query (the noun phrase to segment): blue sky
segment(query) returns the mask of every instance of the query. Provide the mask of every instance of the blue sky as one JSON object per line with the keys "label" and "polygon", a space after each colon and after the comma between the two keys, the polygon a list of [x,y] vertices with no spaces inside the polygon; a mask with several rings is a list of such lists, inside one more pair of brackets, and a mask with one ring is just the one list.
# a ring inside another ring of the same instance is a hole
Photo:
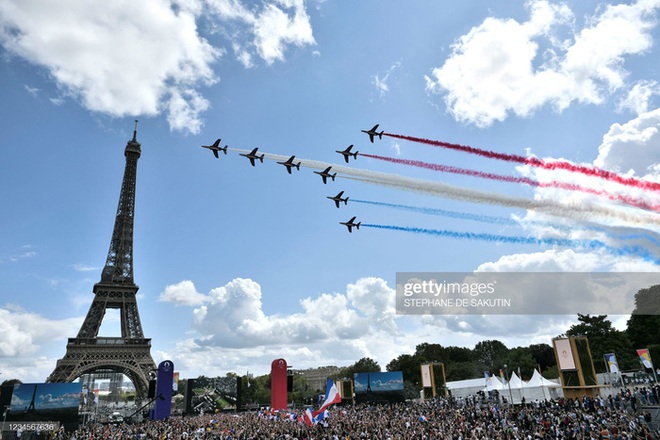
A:
{"label": "blue sky", "polygon": [[[350,364],[367,355],[384,365],[423,342],[472,347],[483,339],[499,339],[510,347],[549,342],[574,322],[576,316],[398,316],[393,308],[396,272],[549,271],[657,271],[658,214],[587,192],[535,187],[426,170],[362,157],[346,165],[336,152],[351,144],[360,152],[550,182],[561,181],[658,205],[658,194],[564,171],[543,170],[385,136],[372,144],[361,131],[379,123],[384,132],[604,168],[630,177],[658,181],[660,166],[658,16],[660,1],[615,2],[418,2],[413,6],[396,1],[179,1],[117,2],[92,7],[80,0],[48,5],[32,0],[9,0],[0,5],[0,57],[2,130],[0,280],[0,378],[44,381],[65,352],[66,338],[76,336],[88,309],[108,251],[124,166],[123,150],[138,118],[139,159],[134,242],[135,279],[145,337],[152,338],[154,361],[172,360],[183,378],[237,372],[266,373],[272,360],[283,356],[295,368]],[[307,165],[289,175],[270,158],[254,167],[236,152],[257,147],[265,153],[351,167],[325,186]],[[518,244],[362,227],[350,235],[339,222],[354,216],[364,223],[521,237]],[[463,218],[432,215],[351,201],[338,210],[328,198],[343,190],[352,199],[458,212]],[[635,245],[644,252],[625,253],[579,245],[594,238],[616,249]],[[203,147],[218,138],[231,149],[218,159]],[[117,316],[107,314],[101,336],[118,335]],[[439,183],[452,186],[454,198],[430,193],[427,189]],[[403,177],[423,180],[415,192],[401,187]],[[347,178],[384,172],[376,184]],[[509,223],[465,220],[466,215],[513,220]],[[549,237],[575,240],[563,247],[542,242]],[[515,206],[499,203],[504,196],[517,199]],[[467,190],[479,193],[479,202],[470,201]]]}

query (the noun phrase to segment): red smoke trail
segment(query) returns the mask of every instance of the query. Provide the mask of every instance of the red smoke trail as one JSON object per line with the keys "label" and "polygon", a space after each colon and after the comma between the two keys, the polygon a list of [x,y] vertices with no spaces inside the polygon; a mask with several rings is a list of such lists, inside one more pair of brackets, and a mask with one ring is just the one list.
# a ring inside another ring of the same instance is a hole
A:
{"label": "red smoke trail", "polygon": [[660,211],[660,205],[652,205],[629,196],[610,193],[606,191],[589,188],[570,183],[554,181],[546,182],[541,182],[525,177],[518,177],[502,175],[438,164],[429,163],[421,161],[395,158],[383,156],[360,153],[361,156],[389,162],[433,170],[490,179],[505,182],[516,183],[520,183],[536,187],[553,187],[567,190],[584,192],[607,198],[611,200],[618,201],[640,208],[656,211]]}
{"label": "red smoke trail", "polygon": [[590,167],[576,164],[566,161],[548,161],[533,157],[528,157],[512,154],[501,153],[468,146],[402,135],[388,133],[384,133],[385,136],[427,144],[478,155],[483,157],[519,163],[549,170],[556,170],[560,169],[583,174],[589,176],[598,177],[624,185],[643,189],[651,191],[660,191],[660,183],[652,182],[630,177],[625,177],[610,171],[595,167]]}

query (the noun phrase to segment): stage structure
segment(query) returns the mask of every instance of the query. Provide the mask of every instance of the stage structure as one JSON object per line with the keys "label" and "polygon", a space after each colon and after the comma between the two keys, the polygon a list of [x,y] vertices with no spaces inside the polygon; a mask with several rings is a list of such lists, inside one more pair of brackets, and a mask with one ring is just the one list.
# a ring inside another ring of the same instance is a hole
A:
{"label": "stage structure", "polygon": [[594,397],[598,394],[600,386],[598,382],[594,367],[589,345],[587,337],[582,336],[575,337],[565,337],[553,339],[553,345],[557,362],[562,389],[564,397],[569,398],[580,398],[584,396]]}
{"label": "stage structure", "polygon": [[[444,363],[429,363],[427,364],[421,364],[420,366],[422,382],[422,386],[424,391],[428,388],[431,388],[432,393],[432,397],[436,398],[437,394],[436,367],[439,369],[441,383],[440,388],[443,392],[443,397],[446,397],[447,390],[446,385],[446,379]],[[426,398],[426,393],[424,393],[424,397]]]}
{"label": "stage structure", "polygon": [[[126,162],[113,233],[105,266],[102,271],[101,280],[93,286],[94,299],[76,338],[68,338],[65,356],[58,363],[46,382],[72,382],[84,374],[113,372],[125,374],[134,384],[136,391],[136,401],[141,401],[147,398],[150,380],[155,377],[156,366],[150,352],[152,340],[144,337],[137,305],[136,294],[139,288],[134,282],[133,273],[133,236],[137,167],[137,163],[141,153],[141,145],[137,140],[137,120],[133,137],[127,144],[124,152]],[[118,309],[120,313],[121,337],[99,337],[98,332],[107,309]]]}

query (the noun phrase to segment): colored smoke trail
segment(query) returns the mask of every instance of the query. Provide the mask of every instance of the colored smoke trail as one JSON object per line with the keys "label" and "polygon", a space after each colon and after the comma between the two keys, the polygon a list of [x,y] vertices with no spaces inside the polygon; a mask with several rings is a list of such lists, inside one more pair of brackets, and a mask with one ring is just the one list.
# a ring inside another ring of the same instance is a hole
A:
{"label": "colored smoke trail", "polygon": [[557,181],[543,182],[539,182],[533,179],[526,177],[516,177],[484,172],[445,165],[430,163],[416,160],[402,159],[384,156],[362,153],[359,154],[366,157],[388,162],[432,170],[489,179],[503,182],[514,183],[519,183],[535,187],[552,187],[566,190],[583,192],[607,198],[614,201],[619,201],[635,207],[656,211],[660,211],[660,205],[653,205],[630,196],[612,193],[602,190],[580,186],[580,185]]}
{"label": "colored smoke trail", "polygon": [[520,224],[514,220],[504,217],[500,217],[474,214],[455,211],[451,211],[437,208],[421,207],[414,206],[364,200],[351,198],[349,202],[380,206],[412,212],[416,212],[424,214],[442,216],[444,217],[475,221],[485,223],[505,225],[517,226]]}
{"label": "colored smoke trail", "polygon": [[594,221],[600,217],[616,218],[623,221],[637,225],[642,225],[648,228],[651,224],[660,226],[660,219],[656,216],[650,216],[643,213],[628,213],[604,207],[581,204],[562,204],[549,200],[532,200],[460,188],[454,192],[455,187],[438,182],[415,179],[394,175],[393,179],[341,176],[344,178],[381,186],[407,190],[429,195],[457,199],[477,203],[485,203],[509,207],[515,207],[528,210],[544,212],[551,215],[571,218],[583,221]]}
{"label": "colored smoke trail", "polygon": [[660,183],[648,181],[631,177],[625,177],[613,172],[596,167],[592,167],[576,164],[563,160],[558,160],[550,161],[532,157],[527,157],[514,154],[508,154],[491,151],[474,147],[408,136],[389,133],[384,133],[385,136],[431,145],[478,155],[484,157],[523,164],[550,170],[564,170],[579,173],[587,176],[598,177],[624,185],[644,189],[650,191],[660,191]]}
{"label": "colored smoke trail", "polygon": [[[615,218],[630,223],[643,226],[649,230],[656,231],[660,221],[657,215],[644,212],[631,213],[619,211],[604,207],[581,204],[564,205],[552,200],[533,200],[474,190],[457,187],[438,182],[411,178],[398,175],[348,167],[330,163],[296,158],[295,162],[300,161],[302,167],[320,170],[332,167],[331,172],[338,172],[340,177],[380,186],[412,191],[424,194],[478,203],[483,203],[543,212],[548,214],[592,222],[601,217]],[[622,249],[610,247],[613,252],[622,255],[636,255],[655,263],[656,259],[644,247],[635,246]],[[279,155],[267,153],[262,153],[266,159],[277,161],[286,161],[290,156]],[[553,239],[556,245],[568,245],[568,243],[575,245],[575,241],[557,238]],[[520,237],[528,243],[542,243],[540,239]],[[251,150],[229,149],[240,152],[248,152]],[[476,234],[475,238],[479,238],[482,234]],[[551,244],[547,239],[544,243]]]}
{"label": "colored smoke trail", "polygon": [[[484,215],[440,209],[439,208],[423,207],[357,199],[351,198],[350,202],[384,207],[429,215],[433,215],[492,224],[514,226],[521,226],[521,222],[505,217]],[[568,226],[546,221],[532,220],[525,220],[527,224],[550,228],[569,233],[578,230],[589,230],[603,233],[615,239],[624,240],[644,239],[660,246],[660,240],[650,234],[644,233],[617,233],[600,226],[592,225]]]}
{"label": "colored smoke trail", "polygon": [[432,235],[460,239],[480,240],[490,242],[508,243],[517,244],[528,244],[547,245],[573,248],[578,247],[589,250],[593,250],[602,249],[617,256],[631,256],[640,257],[647,261],[660,266],[660,260],[643,247],[637,246],[618,248],[610,246],[599,240],[575,240],[560,238],[542,238],[519,236],[509,236],[485,233],[463,232],[447,230],[439,230],[423,228],[401,226],[361,223],[361,227],[380,229],[394,230],[415,233]]}
{"label": "colored smoke trail", "polygon": [[[637,225],[660,225],[660,217],[642,212],[624,212],[605,207],[582,204],[564,204],[551,200],[534,200],[481,191],[457,187],[439,182],[412,178],[399,175],[355,168],[323,162],[296,158],[295,162],[300,161],[303,167],[319,170],[323,170],[328,167],[332,167],[331,172],[338,172],[340,177],[370,184],[416,192],[429,195],[455,199],[476,203],[484,203],[502,206],[541,211],[553,215],[588,221],[600,217],[614,218]],[[282,161],[288,160],[289,156],[266,153],[261,153],[269,160]],[[230,150],[248,154],[250,150],[230,148]]]}

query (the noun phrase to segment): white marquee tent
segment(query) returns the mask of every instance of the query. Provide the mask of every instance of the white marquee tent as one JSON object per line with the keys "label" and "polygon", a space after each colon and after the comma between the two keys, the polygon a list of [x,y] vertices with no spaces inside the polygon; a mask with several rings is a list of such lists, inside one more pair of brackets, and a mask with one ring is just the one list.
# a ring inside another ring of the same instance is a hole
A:
{"label": "white marquee tent", "polygon": [[453,396],[459,398],[474,395],[481,391],[486,392],[497,390],[501,396],[508,400],[512,400],[514,404],[521,403],[523,397],[527,403],[559,398],[563,396],[561,385],[557,382],[543,378],[539,372],[535,370],[531,379],[526,382],[521,379],[513,372],[508,383],[500,381],[496,376],[492,376],[487,379],[483,378],[449,382],[448,381],[447,386],[451,391]]}

